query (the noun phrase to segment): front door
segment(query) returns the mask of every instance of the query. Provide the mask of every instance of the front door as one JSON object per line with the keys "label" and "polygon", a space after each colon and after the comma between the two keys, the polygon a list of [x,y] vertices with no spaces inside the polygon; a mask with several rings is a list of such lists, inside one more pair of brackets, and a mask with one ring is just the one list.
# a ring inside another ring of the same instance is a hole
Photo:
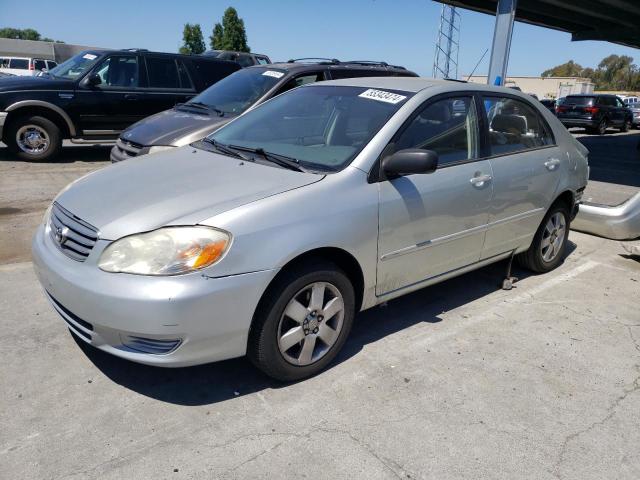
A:
{"label": "front door", "polygon": [[72,112],[79,122],[83,137],[112,137],[128,126],[144,117],[140,110],[139,67],[138,57],[134,54],[115,54],[107,57],[93,69],[92,73],[96,73],[100,78],[100,84],[91,86],[83,85],[78,87],[74,101],[71,106]]}
{"label": "front door", "polygon": [[387,294],[479,261],[487,225],[492,194],[492,175],[490,162],[479,158],[478,104],[470,94],[440,98],[429,102],[401,129],[392,142],[394,150],[417,148],[435,151],[439,157],[438,170],[429,174],[411,175],[379,182],[379,226],[377,286],[376,295]]}
{"label": "front door", "polygon": [[549,126],[537,110],[531,105],[516,97],[493,95],[484,98],[486,120],[484,124],[488,126],[489,156],[493,173],[493,184],[494,196],[492,202],[488,228],[482,258],[487,258],[529,245],[547,210],[553,201],[560,177],[560,173],[568,162],[567,154],[556,144]]}

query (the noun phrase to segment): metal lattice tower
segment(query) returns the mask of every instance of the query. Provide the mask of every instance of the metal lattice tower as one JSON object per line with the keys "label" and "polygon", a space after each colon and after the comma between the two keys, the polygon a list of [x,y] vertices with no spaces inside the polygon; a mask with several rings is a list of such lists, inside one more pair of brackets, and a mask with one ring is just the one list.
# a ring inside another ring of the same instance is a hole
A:
{"label": "metal lattice tower", "polygon": [[460,15],[456,10],[456,8],[443,3],[441,11],[440,23],[436,45],[433,69],[433,78],[457,78],[458,70],[459,39],[460,31]]}

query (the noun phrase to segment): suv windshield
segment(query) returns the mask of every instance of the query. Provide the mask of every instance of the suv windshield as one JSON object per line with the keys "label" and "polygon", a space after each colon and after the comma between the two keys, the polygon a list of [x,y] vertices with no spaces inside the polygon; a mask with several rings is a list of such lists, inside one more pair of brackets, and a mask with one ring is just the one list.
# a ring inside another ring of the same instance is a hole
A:
{"label": "suv windshield", "polygon": [[577,105],[582,106],[591,105],[594,103],[595,97],[585,96],[567,96],[563,104],[572,105]]}
{"label": "suv windshield", "polygon": [[73,57],[72,57],[49,71],[49,75],[56,78],[75,79],[87,72],[96,62],[100,57],[100,53],[83,52]]}
{"label": "suv windshield", "polygon": [[355,157],[382,127],[413,94],[402,91],[385,91],[360,87],[310,85],[296,89],[279,96],[240,117],[214,133],[208,138],[229,147],[242,149],[246,151],[257,150],[286,157],[298,161],[301,166],[312,169],[326,171],[338,171],[352,161]]}
{"label": "suv windshield", "polygon": [[250,107],[277,83],[285,75],[285,71],[265,68],[251,68],[238,71],[217,82],[187,103],[201,103],[217,109],[225,114],[240,114]]}

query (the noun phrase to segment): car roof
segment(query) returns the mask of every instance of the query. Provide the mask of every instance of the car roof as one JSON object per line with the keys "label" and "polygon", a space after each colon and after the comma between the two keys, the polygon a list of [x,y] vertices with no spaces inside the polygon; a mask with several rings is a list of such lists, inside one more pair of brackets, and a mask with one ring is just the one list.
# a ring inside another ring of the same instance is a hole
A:
{"label": "car roof", "polygon": [[387,72],[392,71],[397,72],[401,72],[409,74],[414,73],[404,68],[393,65],[386,65],[374,63],[369,64],[356,62],[339,62],[335,63],[329,62],[289,62],[280,62],[263,65],[255,65],[246,68],[266,67],[283,69],[294,73],[306,71],[315,71],[326,68],[333,69],[365,70],[369,71],[374,70],[378,70],[381,72]]}
{"label": "car roof", "polygon": [[390,90],[398,90],[415,93],[431,87],[440,87],[443,89],[454,91],[482,91],[498,93],[507,93],[511,95],[527,99],[533,98],[531,96],[516,90],[506,87],[500,87],[477,83],[472,83],[458,80],[448,79],[438,79],[427,77],[390,77],[363,77],[324,81],[321,85],[348,86],[385,89]]}

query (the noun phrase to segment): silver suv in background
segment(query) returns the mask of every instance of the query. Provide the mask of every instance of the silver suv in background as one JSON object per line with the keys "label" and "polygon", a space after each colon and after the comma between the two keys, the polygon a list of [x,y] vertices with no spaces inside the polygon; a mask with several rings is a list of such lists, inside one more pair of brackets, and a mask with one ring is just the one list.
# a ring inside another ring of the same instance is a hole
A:
{"label": "silver suv in background", "polygon": [[20,76],[36,76],[57,66],[57,62],[56,61],[37,58],[21,57],[0,57],[0,72]]}
{"label": "silver suv in background", "polygon": [[154,153],[175,147],[182,146],[203,138],[242,113],[275,96],[299,86],[330,79],[376,76],[418,76],[402,67],[389,65],[383,62],[343,62],[333,59],[312,61],[308,58],[265,66],[256,66],[243,69],[220,81],[189,101],[135,123],[124,131],[111,151],[111,162],[116,162],[144,154]]}
{"label": "silver suv in background", "polygon": [[278,96],[240,116],[199,143],[97,170],[70,185],[57,196],[32,241],[35,270],[53,307],[78,339],[121,358],[158,366],[195,365],[244,355],[270,376],[287,382],[311,376],[327,366],[345,344],[356,313],[391,299],[515,255],[526,268],[541,273],[554,269],[563,261],[570,226],[588,179],[587,151],[547,109],[527,95],[505,88],[430,79],[389,77],[350,79],[306,85]]}
{"label": "silver suv in background", "polygon": [[272,63],[270,59],[267,55],[261,54],[223,50],[212,50],[204,53],[203,55],[212,56],[222,60],[226,60],[236,62],[242,67],[247,67],[255,65],[264,65]]}

